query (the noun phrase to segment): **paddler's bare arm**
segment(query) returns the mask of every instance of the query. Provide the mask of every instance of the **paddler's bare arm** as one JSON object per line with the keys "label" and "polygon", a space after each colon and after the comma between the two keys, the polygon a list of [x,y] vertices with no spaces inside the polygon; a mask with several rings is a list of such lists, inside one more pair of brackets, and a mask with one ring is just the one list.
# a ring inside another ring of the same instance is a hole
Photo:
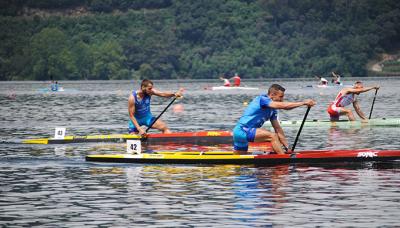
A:
{"label": "paddler's bare arm", "polygon": [[269,107],[276,109],[281,109],[288,110],[299,107],[304,105],[307,106],[311,107],[315,105],[316,104],[315,101],[311,100],[312,99],[308,99],[301,102],[278,102],[274,101],[269,104]]}
{"label": "paddler's bare arm", "polygon": [[357,100],[356,100],[353,102],[353,106],[356,112],[361,119],[366,120],[367,120],[367,118],[363,112],[362,111]]}
{"label": "paddler's bare arm", "polygon": [[282,145],[284,145],[287,149],[289,145],[283,130],[278,120],[271,120],[271,124],[273,127]]}
{"label": "paddler's bare arm", "polygon": [[381,87],[377,86],[373,86],[375,87],[371,87],[357,88],[347,88],[342,90],[343,92],[343,94],[354,93],[363,93],[374,89],[378,89]]}
{"label": "paddler's bare arm", "polygon": [[135,110],[135,99],[133,95],[130,95],[128,101],[128,108],[129,116],[137,130],[138,130],[140,135],[143,135],[147,133],[139,126],[139,125],[135,117],[134,118]]}
{"label": "paddler's bare arm", "polygon": [[173,93],[174,92],[165,92],[159,91],[155,89],[152,89],[153,94],[157,96],[164,97],[180,97],[184,96],[182,94],[184,90],[183,88],[180,88],[177,92]]}

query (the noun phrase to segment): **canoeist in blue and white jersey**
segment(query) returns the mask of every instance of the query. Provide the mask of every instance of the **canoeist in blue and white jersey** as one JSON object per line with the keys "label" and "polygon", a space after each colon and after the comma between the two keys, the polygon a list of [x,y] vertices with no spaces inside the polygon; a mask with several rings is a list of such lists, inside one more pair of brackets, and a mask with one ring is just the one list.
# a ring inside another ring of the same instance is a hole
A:
{"label": "canoeist in blue and white jersey", "polygon": [[338,121],[341,114],[342,115],[347,115],[350,121],[356,121],[353,113],[350,109],[344,108],[352,103],[355,110],[358,115],[362,120],[364,122],[368,121],[368,119],[365,115],[361,110],[358,102],[355,96],[374,89],[378,90],[380,86],[368,87],[363,87],[362,81],[356,81],[352,88],[345,88],[340,91],[336,97],[335,101],[332,102],[328,107],[327,112],[329,113],[331,121]]}
{"label": "canoeist in blue and white jersey", "polygon": [[[145,135],[146,131],[140,126],[144,126],[143,125],[148,127],[154,122],[155,118],[151,113],[150,108],[151,96],[154,95],[161,97],[181,97],[182,95],[183,89],[181,89],[177,92],[174,93],[170,92],[162,92],[157,90],[153,88],[153,82],[145,78],[141,83],[141,90],[133,91],[128,100],[128,107],[129,115],[130,119],[128,125],[128,130],[131,135],[137,133],[141,135]],[[158,119],[153,125],[152,128],[158,129],[164,133],[171,133],[167,126],[162,120]]]}
{"label": "canoeist in blue and white jersey", "polygon": [[58,91],[59,88],[58,83],[57,81],[54,82],[53,80],[51,83],[51,91]]}
{"label": "canoeist in blue and white jersey", "polygon": [[[273,151],[279,154],[283,154],[288,151],[288,143],[282,128],[281,127],[278,120],[278,109],[288,110],[302,106],[314,106],[316,101],[309,99],[299,102],[283,102],[285,88],[277,84],[274,84],[269,87],[268,94],[263,94],[255,97],[246,109],[233,130],[234,149],[236,154],[240,154],[247,153],[249,142],[260,142],[271,141]],[[261,128],[265,121],[269,120],[275,131],[275,133],[269,131],[265,129]]]}

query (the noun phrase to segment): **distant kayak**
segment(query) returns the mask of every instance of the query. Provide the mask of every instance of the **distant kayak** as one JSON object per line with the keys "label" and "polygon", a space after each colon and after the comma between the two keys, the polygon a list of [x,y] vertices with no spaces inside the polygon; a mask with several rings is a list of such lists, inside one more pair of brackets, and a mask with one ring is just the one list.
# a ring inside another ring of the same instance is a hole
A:
{"label": "distant kayak", "polygon": [[49,88],[43,88],[37,90],[40,92],[64,92],[65,91],[63,87],[59,87],[57,90],[53,90]]}
{"label": "distant kayak", "polygon": [[38,92],[47,93],[51,93],[66,92],[76,92],[79,90],[75,89],[64,89],[63,87],[59,87],[58,90],[52,90],[49,88],[42,88],[37,90]]}
{"label": "distant kayak", "polygon": [[243,86],[236,87],[220,86],[215,86],[210,88],[212,89],[210,90],[257,90],[260,88],[254,87],[241,87]]}

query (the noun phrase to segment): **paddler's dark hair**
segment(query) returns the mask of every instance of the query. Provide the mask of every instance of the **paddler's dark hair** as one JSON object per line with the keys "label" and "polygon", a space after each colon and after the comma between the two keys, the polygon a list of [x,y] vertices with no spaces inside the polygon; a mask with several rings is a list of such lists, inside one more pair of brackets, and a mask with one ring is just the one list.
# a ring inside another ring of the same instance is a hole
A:
{"label": "paddler's dark hair", "polygon": [[270,94],[274,91],[272,90],[278,90],[284,92],[285,92],[285,88],[278,84],[272,84],[268,90],[268,94]]}
{"label": "paddler's dark hair", "polygon": [[148,79],[143,79],[141,83],[141,87],[145,86],[146,87],[151,84],[152,85],[154,85],[152,81]]}

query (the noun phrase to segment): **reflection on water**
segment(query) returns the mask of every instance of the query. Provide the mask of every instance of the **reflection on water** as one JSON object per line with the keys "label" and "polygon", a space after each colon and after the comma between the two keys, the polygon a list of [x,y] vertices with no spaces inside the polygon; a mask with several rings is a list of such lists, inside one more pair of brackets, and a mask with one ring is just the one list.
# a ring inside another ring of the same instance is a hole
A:
{"label": "reflection on water", "polygon": [[[9,183],[2,190],[1,216],[3,224],[26,225],[55,225],[72,226],[78,224],[96,226],[128,226],[132,224],[141,224],[172,227],[179,226],[247,226],[251,227],[272,225],[295,226],[309,226],[332,225],[339,221],[348,226],[362,226],[397,225],[399,173],[391,169],[370,169],[366,168],[356,169],[307,166],[299,167],[287,165],[265,168],[258,168],[243,166],[146,166],[118,165],[114,166],[92,165],[81,165],[77,172],[75,167],[46,167],[20,168],[9,171],[16,173],[25,173],[36,176],[34,182],[24,174],[5,180]],[[377,213],[376,209],[385,207],[385,213]]]}
{"label": "reflection on water", "polygon": [[[353,145],[364,145],[369,143],[366,138],[360,137],[358,136],[363,135],[363,130],[361,129],[346,129],[328,128],[327,133],[328,131],[328,136],[326,145],[327,149],[344,149],[353,147]],[[348,140],[350,138],[355,138],[352,141]]]}
{"label": "reflection on water", "polygon": [[[25,138],[52,136],[55,126],[67,126],[67,134],[84,135],[93,134],[122,133],[126,132],[127,116],[126,107],[129,91],[138,86],[132,82],[62,82],[64,88],[77,90],[73,93],[44,94],[37,92],[44,84],[26,82],[18,83],[0,83],[0,194],[0,226],[97,227],[165,226],[170,227],[218,227],[311,226],[354,226],[361,227],[398,226],[400,190],[399,162],[354,164],[348,163],[339,163],[319,165],[283,165],[271,167],[236,166],[198,166],[111,164],[89,163],[84,161],[84,155],[99,153],[122,153],[126,148],[125,144],[96,143],[61,145],[25,145],[13,143]],[[185,98],[177,102],[184,108],[178,115],[169,110],[162,117],[174,131],[208,130],[213,129],[230,130],[245,108],[244,104],[266,89],[271,82],[252,81],[245,84],[252,87],[260,87],[260,91],[211,91],[202,89],[214,82],[180,82],[160,81],[155,84],[161,89],[173,90],[182,87],[186,88]],[[354,129],[326,128],[304,128],[297,149],[354,149],[358,148],[399,149],[400,128],[370,127]],[[337,90],[311,89],[303,86],[312,82],[301,81],[277,81],[287,88],[286,99],[292,101],[314,97],[318,103],[309,114],[310,119],[327,119],[326,106],[336,96]],[[381,85],[374,109],[375,117],[398,117],[400,98],[395,90],[400,86],[400,79],[379,80]],[[169,145],[165,146],[149,146],[146,150],[229,150],[230,144],[217,147],[204,147],[192,145]],[[306,108],[280,112],[280,119],[302,119]],[[159,113],[168,104],[169,100],[154,98],[152,112]],[[368,93],[361,96],[361,107],[365,112],[369,110],[373,95]],[[294,141],[298,128],[284,128],[290,143]],[[377,80],[369,79],[365,84],[375,84]]]}

